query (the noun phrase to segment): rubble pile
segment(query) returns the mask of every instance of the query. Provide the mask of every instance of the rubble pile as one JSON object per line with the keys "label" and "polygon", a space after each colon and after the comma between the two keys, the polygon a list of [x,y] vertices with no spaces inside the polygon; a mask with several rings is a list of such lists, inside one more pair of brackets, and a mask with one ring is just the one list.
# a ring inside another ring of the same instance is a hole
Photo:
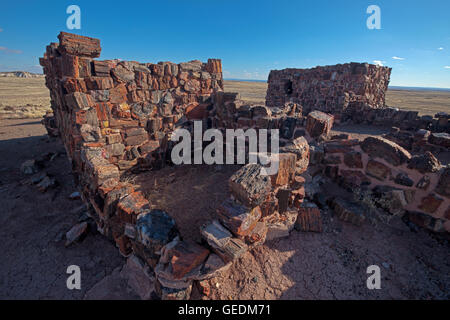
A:
{"label": "rubble pile", "polygon": [[[403,216],[404,220],[409,220],[418,225],[436,232],[450,231],[450,194],[448,188],[450,184],[450,165],[445,166],[429,151],[422,154],[413,155],[404,148],[394,142],[381,137],[370,136],[361,141],[350,137],[333,139],[312,146],[311,156],[317,166],[321,167],[324,175],[336,181],[343,187],[351,191],[360,193],[365,190],[369,191],[371,199],[377,207],[381,207],[391,214]],[[337,202],[334,207],[336,212],[348,211],[355,215],[355,210],[349,210]]]}

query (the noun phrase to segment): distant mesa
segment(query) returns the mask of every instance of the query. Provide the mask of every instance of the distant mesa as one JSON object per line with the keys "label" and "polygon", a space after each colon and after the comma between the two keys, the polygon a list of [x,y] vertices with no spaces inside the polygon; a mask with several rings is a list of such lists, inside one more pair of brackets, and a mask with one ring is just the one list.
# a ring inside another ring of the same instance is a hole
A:
{"label": "distant mesa", "polygon": [[21,71],[14,71],[10,72],[0,72],[0,77],[5,77],[24,78],[41,78],[45,76],[43,74],[29,73],[31,72]]}

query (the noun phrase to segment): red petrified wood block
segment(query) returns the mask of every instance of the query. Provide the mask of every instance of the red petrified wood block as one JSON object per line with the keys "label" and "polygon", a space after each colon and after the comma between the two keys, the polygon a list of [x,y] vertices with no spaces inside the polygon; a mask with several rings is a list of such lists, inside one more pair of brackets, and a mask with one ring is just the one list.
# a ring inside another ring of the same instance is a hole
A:
{"label": "red petrified wood block", "polygon": [[249,209],[237,203],[233,199],[228,199],[220,205],[217,211],[221,220],[226,227],[238,237],[245,237],[251,232],[262,215],[259,206],[252,209]]}
{"label": "red petrified wood block", "polygon": [[333,125],[334,118],[333,116],[320,111],[314,111],[309,113],[307,119],[307,123],[306,128],[311,137],[317,137],[321,135],[325,135],[328,136],[330,132]]}
{"label": "red petrified wood block", "polygon": [[170,250],[169,255],[171,255],[170,263],[171,263],[174,278],[179,279],[183,278],[185,275],[201,264],[205,261],[209,254],[209,250],[204,247],[191,242],[180,241]]}

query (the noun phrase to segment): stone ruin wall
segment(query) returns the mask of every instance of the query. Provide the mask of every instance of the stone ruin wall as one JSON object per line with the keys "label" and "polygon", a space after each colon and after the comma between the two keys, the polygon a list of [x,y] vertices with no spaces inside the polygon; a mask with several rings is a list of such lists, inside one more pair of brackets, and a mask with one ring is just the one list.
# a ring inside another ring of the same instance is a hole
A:
{"label": "stone ruin wall", "polygon": [[295,69],[273,70],[269,73],[266,105],[271,108],[275,108],[289,102],[301,105],[305,113],[315,110],[326,112],[335,116],[335,121],[359,123],[374,125],[393,126],[403,129],[414,130],[425,129],[434,132],[443,132],[450,133],[450,116],[446,113],[420,116],[418,111],[400,110],[394,107],[385,106],[385,96],[388,86],[392,69],[365,63],[350,63],[331,66],[318,67],[310,69]]}
{"label": "stone ruin wall", "polygon": [[291,102],[302,106],[306,113],[315,110],[321,111],[336,115],[342,113],[350,104],[357,103],[362,103],[370,105],[374,108],[383,108],[385,100],[385,95],[389,82],[391,72],[391,68],[361,63],[350,63],[331,66],[318,67],[310,69],[295,69],[273,70],[270,72],[268,80],[268,89],[266,99],[266,105],[272,108]]}
{"label": "stone ruin wall", "polygon": [[[198,61],[177,64],[166,62],[151,64],[113,60],[103,61],[93,60],[101,54],[100,40],[61,32],[58,43],[51,43],[40,61],[46,76],[46,84],[50,91],[53,115],[43,119],[51,135],[59,134],[63,141],[84,201],[90,208],[90,214],[100,232],[114,241],[122,255],[129,257],[128,262],[144,274],[138,290],[143,298],[149,298],[148,289],[156,276],[156,291],[162,299],[189,299],[193,286],[204,292],[203,281],[217,275],[250,248],[272,238],[288,235],[297,220],[298,211],[304,199],[304,179],[299,175],[305,171],[309,162],[309,146],[304,137],[293,138],[296,125],[295,108],[289,108],[289,115],[280,113],[273,120],[269,108],[244,106],[235,95],[224,93],[220,60],[210,58],[206,64]],[[168,136],[178,127],[192,129],[194,120],[202,120],[204,129],[214,127],[223,129],[236,127],[235,122],[242,128],[252,126],[257,122],[264,128],[288,128],[289,132],[284,135],[284,153],[279,155],[279,170],[274,176],[260,176],[261,166],[256,164],[245,165],[229,179],[230,196],[217,210],[217,220],[206,221],[201,229],[202,243],[195,243],[183,240],[172,217],[160,208],[155,208],[135,186],[127,180],[127,173],[158,169],[171,161],[168,155],[172,146]],[[306,212],[301,224],[306,229],[321,230],[318,212]]]}
{"label": "stone ruin wall", "polygon": [[[144,64],[114,60],[98,61],[101,49],[99,40],[61,32],[58,43],[51,44],[40,61],[46,76],[46,84],[50,91],[54,116],[45,118],[49,134],[59,132],[71,161],[75,178],[100,232],[112,239],[122,253],[148,276],[148,283],[155,276],[158,295],[164,299],[188,299],[194,285],[202,292],[204,280],[215,276],[247,250],[268,240],[288,235],[294,226],[300,231],[322,231],[320,211],[305,202],[305,179],[302,175],[309,165],[352,191],[365,186],[386,204],[392,214],[403,213],[413,223],[435,231],[450,230],[449,182],[450,176],[448,167],[442,167],[432,154],[414,156],[397,144],[382,138],[368,138],[361,142],[345,137],[330,137],[330,130],[339,113],[361,103],[382,106],[391,69],[359,64],[337,65],[341,73],[328,66],[326,75],[317,67],[311,74],[321,74],[321,80],[295,82],[296,71],[291,69],[293,95],[307,100],[287,100],[279,90],[285,89],[280,72],[271,72],[266,106],[246,105],[236,93],[224,93],[220,59],[210,59],[205,63],[198,61],[177,64],[166,62]],[[260,165],[245,165],[229,179],[230,196],[217,210],[217,220],[206,222],[201,229],[202,243],[184,241],[170,215],[159,208],[154,208],[140,191],[126,179],[128,173],[158,169],[170,162],[168,155],[171,149],[170,134],[176,128],[192,129],[194,120],[202,120],[204,128],[280,129],[279,172],[273,176],[265,177],[259,174]],[[326,199],[341,219],[359,224],[364,216],[336,199]],[[423,130],[421,137],[414,140],[417,148],[444,146],[448,141]],[[314,101],[314,107],[335,114],[331,115],[312,110],[304,101]],[[338,88],[332,88],[331,79],[341,79]],[[313,95],[325,93],[325,100],[314,100]],[[378,77],[376,81],[367,76],[367,72]],[[300,87],[309,89],[299,94]],[[140,297],[148,298],[145,291]],[[368,87],[371,93],[363,94]]]}

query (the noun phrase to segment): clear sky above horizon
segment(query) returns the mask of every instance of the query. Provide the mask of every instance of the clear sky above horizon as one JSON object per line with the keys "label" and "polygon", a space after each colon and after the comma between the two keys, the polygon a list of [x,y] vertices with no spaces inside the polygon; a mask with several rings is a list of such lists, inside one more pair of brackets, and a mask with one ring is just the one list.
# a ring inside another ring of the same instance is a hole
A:
{"label": "clear sky above horizon", "polygon": [[[347,1],[318,0],[314,1],[286,0],[271,1],[261,0],[178,0],[126,2],[106,1],[29,1],[17,0],[0,3],[0,71],[24,70],[34,72],[41,72],[38,60],[50,42],[57,42],[57,34],[61,31],[71,32],[101,39],[102,49],[101,59],[117,58],[145,62],[169,61],[180,62],[196,59],[204,61],[208,58],[222,58],[224,78],[251,79],[266,79],[270,70],[290,67],[303,68],[350,62],[365,62],[382,64],[393,68],[390,85],[450,88],[450,0],[409,1],[399,0]],[[67,30],[66,23],[68,16],[66,10],[71,3],[81,7],[81,30]],[[371,15],[365,12],[369,5],[378,5],[381,10],[381,30],[368,30],[366,20]]]}

